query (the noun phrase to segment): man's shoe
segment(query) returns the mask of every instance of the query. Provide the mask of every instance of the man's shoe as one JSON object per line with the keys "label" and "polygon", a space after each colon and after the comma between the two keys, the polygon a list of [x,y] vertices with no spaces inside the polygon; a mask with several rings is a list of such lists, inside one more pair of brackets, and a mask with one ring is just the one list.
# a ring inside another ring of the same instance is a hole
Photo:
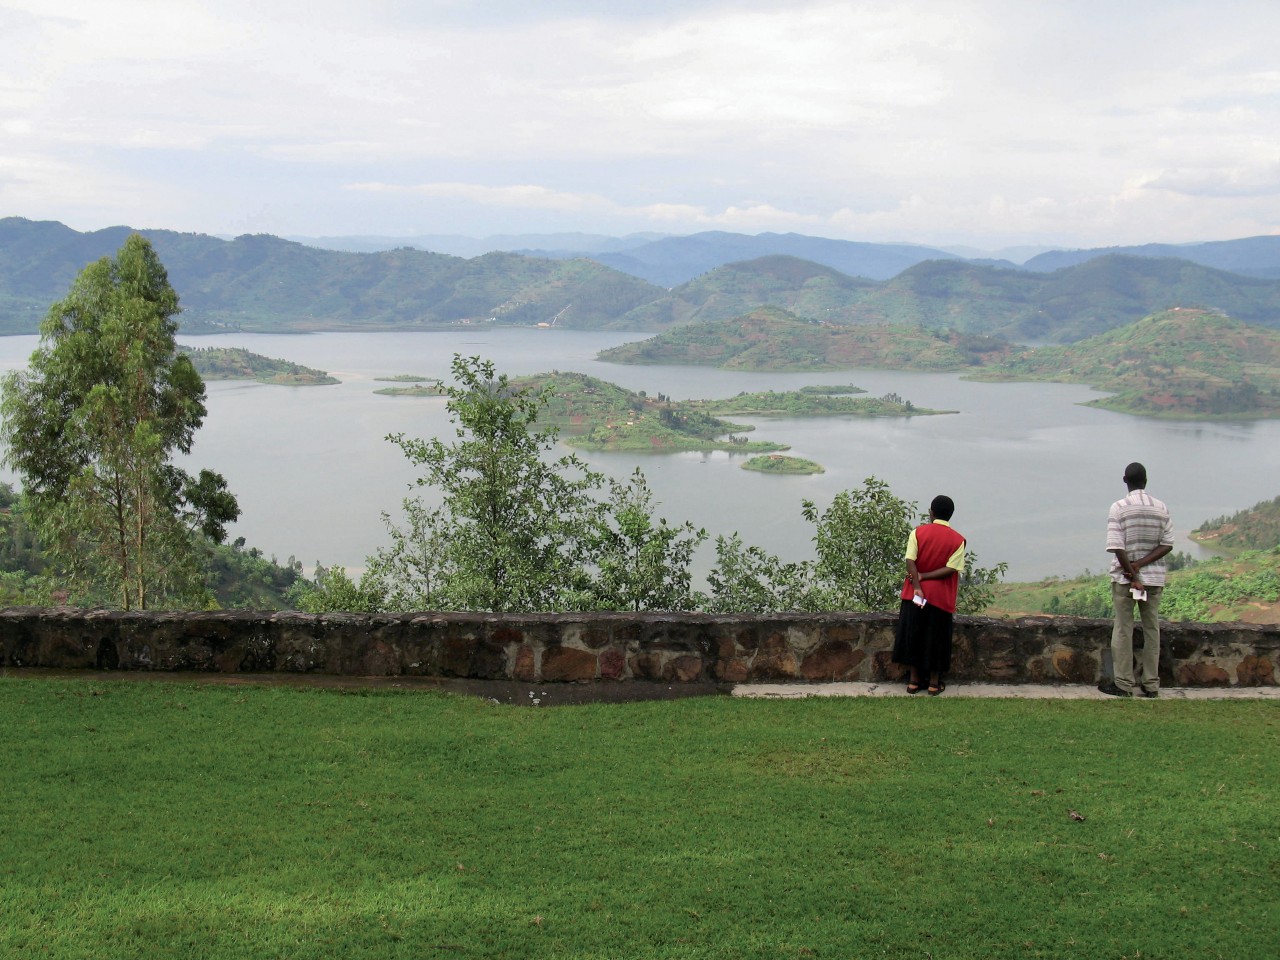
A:
{"label": "man's shoe", "polygon": [[1106,695],[1120,697],[1131,697],[1131,693],[1120,688],[1113,681],[1109,680],[1099,684],[1097,689],[1102,693]]}
{"label": "man's shoe", "polygon": [[1159,690],[1146,690],[1145,688],[1140,690],[1141,695],[1145,698],[1159,698]]}

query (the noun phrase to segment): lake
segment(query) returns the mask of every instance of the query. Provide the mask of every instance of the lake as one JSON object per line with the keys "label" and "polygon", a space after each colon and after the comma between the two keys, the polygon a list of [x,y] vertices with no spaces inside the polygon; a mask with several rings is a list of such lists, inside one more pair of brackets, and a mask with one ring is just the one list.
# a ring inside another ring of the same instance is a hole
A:
{"label": "lake", "polygon": [[[669,521],[691,520],[714,536],[738,531],[745,541],[792,560],[810,557],[812,528],[800,515],[802,499],[826,508],[834,495],[874,475],[888,482],[897,495],[924,505],[938,492],[956,499],[955,526],[966,535],[983,566],[1007,560],[1010,580],[1029,580],[1105,569],[1105,520],[1109,504],[1126,493],[1120,474],[1131,459],[1147,464],[1151,493],[1169,503],[1181,549],[1202,553],[1185,535],[1203,522],[1280,494],[1280,422],[1157,421],[1079,406],[1097,394],[1086,387],[1057,384],[990,384],[965,382],[957,375],[864,370],[817,373],[746,373],[677,366],[627,366],[598,362],[597,351],[644,335],[543,329],[463,330],[444,332],[183,337],[184,344],[240,347],[329,371],[343,382],[331,387],[285,387],[235,381],[208,384],[208,415],[186,466],[223,472],[243,511],[232,532],[272,556],[358,569],[387,540],[381,514],[397,513],[417,474],[386,434],[452,437],[443,399],[375,396],[376,378],[406,373],[447,379],[453,354],[484,356],[512,376],[558,369],[584,372],[630,388],[680,399],[731,396],[743,391],[795,389],[806,384],[857,384],[875,396],[894,391],[918,406],[961,411],[954,415],[889,419],[754,419],[753,437],[790,443],[793,454],[822,463],[827,473],[813,476],[772,476],[740,470],[742,456],[724,453],[657,455],[581,453],[593,466],[621,480],[640,465]],[[38,340],[34,336],[0,338],[0,370],[24,366]],[[704,573],[714,556],[708,543],[697,562]]]}

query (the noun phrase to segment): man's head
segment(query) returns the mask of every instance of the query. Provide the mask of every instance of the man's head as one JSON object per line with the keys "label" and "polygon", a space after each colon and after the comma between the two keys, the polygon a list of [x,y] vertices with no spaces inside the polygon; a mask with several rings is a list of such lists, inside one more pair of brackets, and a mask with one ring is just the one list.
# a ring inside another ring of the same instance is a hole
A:
{"label": "man's head", "polygon": [[1147,475],[1145,466],[1141,463],[1137,462],[1132,462],[1125,469],[1124,475],[1123,479],[1129,489],[1144,489],[1147,483]]}
{"label": "man's head", "polygon": [[938,520],[949,521],[953,515],[955,509],[953,500],[949,496],[943,495],[938,495],[932,501],[930,505],[930,513],[933,518]]}

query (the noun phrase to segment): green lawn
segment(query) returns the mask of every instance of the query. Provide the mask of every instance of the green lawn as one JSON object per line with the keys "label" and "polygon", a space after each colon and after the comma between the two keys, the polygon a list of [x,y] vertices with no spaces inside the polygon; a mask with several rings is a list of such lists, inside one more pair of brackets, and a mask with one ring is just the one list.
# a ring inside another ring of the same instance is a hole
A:
{"label": "green lawn", "polygon": [[1100,957],[1274,957],[1280,907],[1280,706],[1267,702],[1076,702],[905,698],[772,701],[702,698],[677,702],[525,709],[425,692],[365,693],[173,683],[0,678],[0,718],[6,742],[0,785],[0,956],[18,958],[379,958]]}

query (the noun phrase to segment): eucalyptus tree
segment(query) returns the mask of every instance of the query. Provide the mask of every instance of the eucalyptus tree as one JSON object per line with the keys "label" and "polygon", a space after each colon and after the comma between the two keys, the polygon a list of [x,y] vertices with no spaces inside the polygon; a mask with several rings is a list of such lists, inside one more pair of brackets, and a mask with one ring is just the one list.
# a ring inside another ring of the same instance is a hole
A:
{"label": "eucalyptus tree", "polygon": [[171,462],[175,454],[188,454],[206,413],[204,384],[187,357],[178,351],[175,339],[179,301],[155,252],[146,239],[134,233],[116,254],[84,267],[65,298],[52,305],[40,328],[41,339],[27,367],[4,377],[0,407],[6,463],[21,475],[27,504],[49,558],[77,601],[113,603],[127,609],[200,602],[205,596],[194,538],[225,539],[225,526],[239,515],[238,506],[221,476],[205,469],[195,478]]}

